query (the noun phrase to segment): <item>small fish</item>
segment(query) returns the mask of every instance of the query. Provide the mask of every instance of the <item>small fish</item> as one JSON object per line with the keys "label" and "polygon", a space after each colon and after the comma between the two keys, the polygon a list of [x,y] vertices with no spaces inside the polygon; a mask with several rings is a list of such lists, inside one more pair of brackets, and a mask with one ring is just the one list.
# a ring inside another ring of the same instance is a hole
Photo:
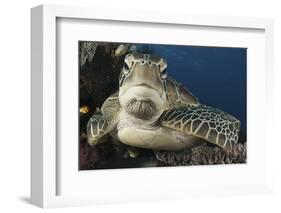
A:
{"label": "small fish", "polygon": [[83,106],[81,107],[80,107],[79,111],[81,114],[85,114],[89,112],[90,110],[91,109],[87,106]]}

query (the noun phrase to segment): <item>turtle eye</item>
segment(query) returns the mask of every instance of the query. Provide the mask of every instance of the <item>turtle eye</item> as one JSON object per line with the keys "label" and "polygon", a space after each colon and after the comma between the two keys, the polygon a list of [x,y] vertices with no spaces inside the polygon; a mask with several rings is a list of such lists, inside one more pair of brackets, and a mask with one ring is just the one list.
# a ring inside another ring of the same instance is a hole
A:
{"label": "turtle eye", "polygon": [[126,70],[130,69],[128,64],[126,63],[124,63],[124,67]]}
{"label": "turtle eye", "polygon": [[166,68],[162,71],[161,71],[160,75],[162,79],[165,79],[167,76],[167,68]]}
{"label": "turtle eye", "polygon": [[133,66],[134,62],[133,61],[129,67],[128,63],[125,62],[123,68],[123,73],[126,75],[130,72]]}
{"label": "turtle eye", "polygon": [[124,63],[124,68],[127,70],[129,70],[129,67],[127,63]]}
{"label": "turtle eye", "polygon": [[126,76],[129,72],[130,70],[130,69],[127,63],[124,63],[123,72]]}

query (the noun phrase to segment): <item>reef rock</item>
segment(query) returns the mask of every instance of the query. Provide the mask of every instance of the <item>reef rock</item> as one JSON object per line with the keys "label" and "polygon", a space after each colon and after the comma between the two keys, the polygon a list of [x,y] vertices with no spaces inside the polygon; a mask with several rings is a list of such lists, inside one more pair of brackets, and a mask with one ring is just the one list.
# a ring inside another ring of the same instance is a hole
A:
{"label": "reef rock", "polygon": [[190,150],[186,150],[179,152],[157,151],[155,153],[157,160],[161,162],[165,165],[177,166],[198,165],[206,165],[223,164],[227,164],[246,163],[246,155],[247,151],[246,149],[247,145],[246,144],[239,143],[234,147],[232,152],[227,153],[218,147],[207,145],[205,142],[201,145],[197,146]]}

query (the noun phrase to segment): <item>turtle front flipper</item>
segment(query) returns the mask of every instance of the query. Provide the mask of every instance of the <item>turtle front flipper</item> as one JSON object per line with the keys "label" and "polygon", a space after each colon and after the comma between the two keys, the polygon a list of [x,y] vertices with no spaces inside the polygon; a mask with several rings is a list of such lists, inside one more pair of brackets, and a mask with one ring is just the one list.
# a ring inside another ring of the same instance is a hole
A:
{"label": "turtle front flipper", "polygon": [[90,119],[87,125],[87,131],[88,143],[91,145],[95,145],[102,141],[102,140],[99,139],[101,138],[112,130],[110,123],[101,112],[96,112]]}
{"label": "turtle front flipper", "polygon": [[162,125],[171,129],[183,132],[189,135],[204,139],[211,143],[215,144],[222,148],[226,151],[232,151],[233,145],[237,143],[239,137],[240,125],[240,121],[228,114],[218,109],[203,105],[193,106],[195,105],[188,105],[186,106],[176,107],[166,111],[161,115],[160,121]]}
{"label": "turtle front flipper", "polygon": [[117,118],[120,108],[119,100],[116,94],[111,96],[104,102],[104,103],[100,111],[95,112],[91,118],[89,120],[87,126],[87,131],[88,143],[91,145],[95,145],[101,142],[102,142],[101,138],[112,131],[116,127],[117,123]]}

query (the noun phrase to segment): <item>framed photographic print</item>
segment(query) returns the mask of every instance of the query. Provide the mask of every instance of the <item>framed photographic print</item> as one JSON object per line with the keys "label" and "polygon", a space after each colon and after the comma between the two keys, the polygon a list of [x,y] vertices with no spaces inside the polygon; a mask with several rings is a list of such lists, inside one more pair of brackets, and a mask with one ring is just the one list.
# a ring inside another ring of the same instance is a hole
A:
{"label": "framed photographic print", "polygon": [[[246,48],[230,47],[211,47],[176,45],[115,43],[109,42],[79,41],[79,99],[80,117],[79,170],[167,166],[204,165],[239,163],[246,163]],[[237,118],[219,109],[202,104],[199,99],[211,105],[219,107],[237,116]]]}
{"label": "framed photographic print", "polygon": [[43,207],[85,205],[101,203],[134,202],[149,200],[179,199],[197,196],[262,193],[270,191],[270,133],[268,112],[271,107],[272,51],[272,20],[267,19],[205,16],[197,16],[185,14],[168,14],[133,11],[112,11],[105,13],[101,8],[90,8],[44,5],[32,9],[32,176],[31,199],[34,204]]}

